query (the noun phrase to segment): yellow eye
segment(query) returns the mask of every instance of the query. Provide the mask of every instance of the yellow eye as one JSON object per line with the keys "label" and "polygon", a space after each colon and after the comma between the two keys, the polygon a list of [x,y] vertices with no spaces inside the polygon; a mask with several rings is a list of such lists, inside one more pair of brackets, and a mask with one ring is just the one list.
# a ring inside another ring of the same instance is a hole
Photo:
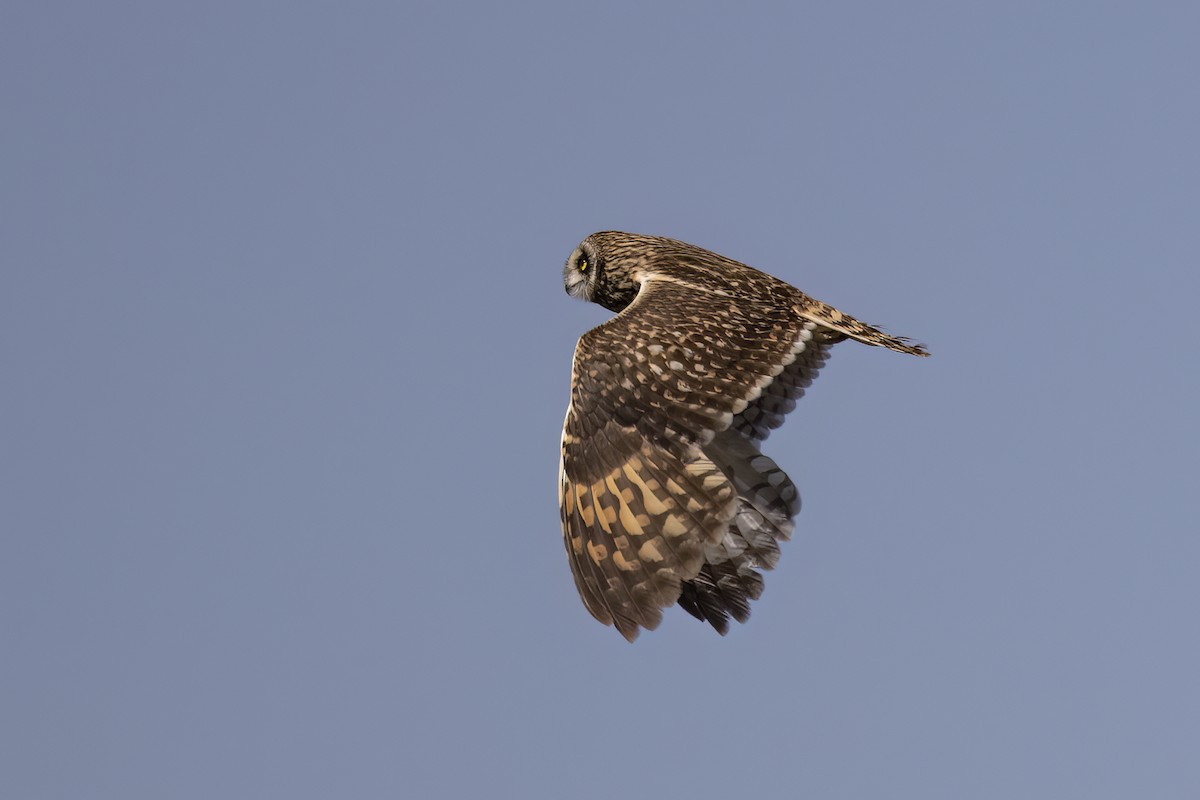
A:
{"label": "yellow eye", "polygon": [[579,263],[578,268],[581,272],[587,272],[589,265],[587,259],[581,259]]}

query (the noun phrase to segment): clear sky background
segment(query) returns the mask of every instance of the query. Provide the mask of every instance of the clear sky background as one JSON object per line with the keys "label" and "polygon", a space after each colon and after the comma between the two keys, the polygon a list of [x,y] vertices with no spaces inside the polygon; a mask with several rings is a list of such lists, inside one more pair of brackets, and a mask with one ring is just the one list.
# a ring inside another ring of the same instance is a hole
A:
{"label": "clear sky background", "polygon": [[[629,798],[1195,798],[1200,790],[1200,440],[1196,338],[1200,250],[1200,11],[1190,3],[563,3],[17,3],[0,10],[0,368],[0,797],[15,798],[413,797]],[[799,484],[806,507],[750,623],[722,638],[677,609],[633,646],[587,616],[570,581],[555,502],[559,439],[575,339],[609,314],[563,294],[560,266],[583,235],[608,228],[676,236],[757,266],[848,312],[930,345],[927,361],[845,343],[767,450]]]}

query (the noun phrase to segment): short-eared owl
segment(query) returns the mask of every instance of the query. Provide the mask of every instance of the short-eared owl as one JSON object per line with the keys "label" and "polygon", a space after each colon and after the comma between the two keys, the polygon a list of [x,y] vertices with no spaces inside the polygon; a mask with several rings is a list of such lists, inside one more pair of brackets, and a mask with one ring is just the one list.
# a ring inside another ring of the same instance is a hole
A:
{"label": "short-eared owl", "polygon": [[563,270],[566,292],[619,313],[581,337],[574,353],[571,393],[562,440],[559,500],[565,544],[576,587],[589,613],[633,642],[641,628],[656,629],[664,608],[676,603],[724,635],[730,616],[743,623],[764,587],[760,570],[773,569],[779,557],[778,540],[789,538],[800,503],[795,485],[773,460],[760,452],[760,443],[780,424],[824,363],[830,346],[847,338],[918,356],[928,355],[924,347],[888,335],[806,295],[772,276],[695,246],[665,238],[608,231],[590,235],[572,253]]}

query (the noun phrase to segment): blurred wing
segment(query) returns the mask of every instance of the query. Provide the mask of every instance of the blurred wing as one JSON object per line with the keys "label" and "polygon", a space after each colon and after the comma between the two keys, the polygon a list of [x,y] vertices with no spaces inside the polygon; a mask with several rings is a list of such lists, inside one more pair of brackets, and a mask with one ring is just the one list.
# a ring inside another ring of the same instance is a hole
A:
{"label": "blurred wing", "polygon": [[777,397],[792,401],[822,359],[804,360],[780,394],[763,392],[808,349],[816,326],[788,308],[751,303],[665,277],[647,279],[634,302],[617,317],[585,334],[576,346],[570,403],[564,427],[560,481],[560,510],[568,555],[578,591],[591,614],[632,640],[641,628],[654,629],[661,620],[661,609],[677,602],[721,630],[726,613],[744,619],[749,601],[761,593],[761,579],[752,568],[773,566],[778,551],[774,540],[788,534],[798,501],[794,487],[774,462],[758,453],[756,441],[783,418]]}

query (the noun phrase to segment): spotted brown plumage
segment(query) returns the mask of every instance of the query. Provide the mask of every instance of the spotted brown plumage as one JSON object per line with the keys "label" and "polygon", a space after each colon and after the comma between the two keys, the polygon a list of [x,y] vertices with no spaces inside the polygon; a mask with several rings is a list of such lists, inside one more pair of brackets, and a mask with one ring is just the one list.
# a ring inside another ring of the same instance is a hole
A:
{"label": "spotted brown plumage", "polygon": [[764,587],[760,570],[773,569],[779,557],[779,541],[788,538],[801,501],[793,483],[772,459],[760,452],[761,442],[778,427],[824,363],[831,345],[848,338],[914,355],[928,355],[923,347],[884,333],[802,293],[786,283],[743,264],[673,239],[608,231],[588,236],[563,268],[566,291],[619,313],[582,336],[576,346],[560,467],[560,512],[569,562],[579,594],[591,614],[632,641],[642,628],[653,630],[661,621],[662,609],[675,603],[724,634],[730,617],[744,623]]}

